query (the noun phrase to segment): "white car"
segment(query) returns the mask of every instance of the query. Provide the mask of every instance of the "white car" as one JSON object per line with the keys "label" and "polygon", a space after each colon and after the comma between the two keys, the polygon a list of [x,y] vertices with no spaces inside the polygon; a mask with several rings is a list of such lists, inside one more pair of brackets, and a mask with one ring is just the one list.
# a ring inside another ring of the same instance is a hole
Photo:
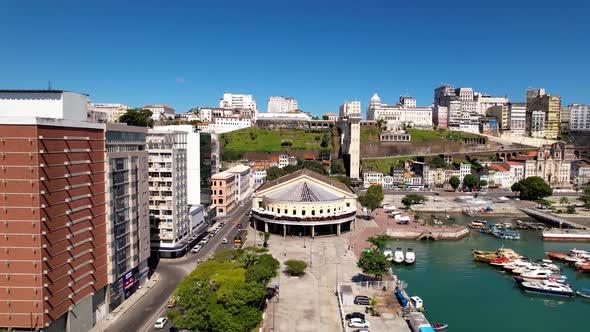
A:
{"label": "white car", "polygon": [[244,206],[244,203],[242,202],[241,201],[240,206]]}
{"label": "white car", "polygon": [[222,244],[227,244],[228,243],[228,239],[227,238],[223,238],[222,240]]}
{"label": "white car", "polygon": [[191,249],[191,253],[195,254],[198,253],[198,252],[201,248],[201,246],[197,244],[196,246]]}
{"label": "white car", "polygon": [[348,322],[348,326],[350,327],[365,328],[369,328],[370,325],[369,322],[360,318],[353,318]]}
{"label": "white car", "polygon": [[157,329],[163,329],[166,324],[168,320],[169,319],[165,317],[161,317],[157,319],[155,325],[154,323],[154,328]]}

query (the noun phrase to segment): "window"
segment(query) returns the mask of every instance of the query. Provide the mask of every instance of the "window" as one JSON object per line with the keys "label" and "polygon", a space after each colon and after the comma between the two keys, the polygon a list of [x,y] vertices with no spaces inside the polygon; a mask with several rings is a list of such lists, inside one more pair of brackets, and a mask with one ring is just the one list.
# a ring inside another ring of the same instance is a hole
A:
{"label": "window", "polygon": [[293,210],[293,215],[296,215],[296,210]]}
{"label": "window", "polygon": [[315,216],[315,210],[312,210],[311,212],[312,213],[310,214]]}
{"label": "window", "polygon": [[350,207],[350,203],[348,201],[346,204],[346,207]]}
{"label": "window", "polygon": [[223,208],[219,208],[219,212],[221,213],[225,212],[223,210]]}
{"label": "window", "polygon": [[223,195],[222,190],[219,190],[219,195]]}
{"label": "window", "polygon": [[321,214],[323,214],[323,209],[320,209],[319,212]]}
{"label": "window", "polygon": [[304,217],[306,213],[306,212],[307,211],[303,210],[301,212]]}

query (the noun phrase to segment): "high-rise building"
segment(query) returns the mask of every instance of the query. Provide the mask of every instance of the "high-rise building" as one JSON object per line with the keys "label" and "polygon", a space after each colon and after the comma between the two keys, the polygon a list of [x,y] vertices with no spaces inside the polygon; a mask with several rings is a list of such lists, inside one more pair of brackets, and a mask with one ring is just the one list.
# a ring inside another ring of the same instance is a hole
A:
{"label": "high-rise building", "polygon": [[108,282],[107,233],[107,205],[105,189],[105,140],[104,125],[87,122],[87,95],[57,90],[0,90],[0,193],[0,306],[0,326],[27,330],[68,331],[88,331],[106,310],[106,287]]}
{"label": "high-rise building", "polygon": [[106,186],[107,198],[110,203],[107,207],[107,242],[108,282],[107,295],[109,311],[113,310],[129,297],[145,282],[149,269],[147,263],[150,253],[149,195],[148,184],[148,153],[146,147],[147,128],[113,123],[107,123],[105,136],[107,161],[106,174]]}
{"label": "high-rise building", "polygon": [[119,117],[125,113],[130,107],[122,104],[116,103],[90,103],[88,106],[88,122],[100,122],[102,123],[107,122],[118,122]]}
{"label": "high-rise building", "polygon": [[224,93],[223,97],[220,101],[219,106],[221,108],[242,108],[249,109],[253,110],[257,112],[258,111],[257,104],[252,95],[244,94],[240,94]]}
{"label": "high-rise building", "polygon": [[362,120],[361,105],[360,101],[353,101],[351,102],[344,102],[344,104],[339,107],[339,126],[341,127],[343,134],[343,148],[344,160],[348,167],[348,176],[355,179],[360,179],[360,121]]}
{"label": "high-rise building", "polygon": [[234,174],[224,171],[213,175],[211,179],[212,181],[212,203],[216,208],[216,214],[219,216],[226,216],[235,206],[236,177]]}
{"label": "high-rise building", "polygon": [[267,112],[272,113],[282,113],[292,111],[298,109],[298,102],[292,97],[274,96],[270,96],[267,105]]}
{"label": "high-rise building", "polygon": [[[561,99],[559,96],[554,96],[547,94],[544,89],[527,89],[526,93],[527,99],[527,128],[532,137],[541,137],[551,139],[555,139],[559,137],[560,121]],[[541,112],[543,115],[543,130],[541,131],[538,127],[541,122]]]}
{"label": "high-rise building", "polygon": [[151,111],[152,113],[152,120],[157,121],[173,119],[175,118],[175,109],[165,104],[158,104],[156,105],[146,105],[142,107],[142,109],[146,109]]}
{"label": "high-rise building", "polygon": [[570,115],[569,128],[570,131],[590,131],[590,106],[588,105],[572,104],[567,107],[569,110]]}
{"label": "high-rise building", "polygon": [[448,126],[448,107],[438,105],[433,107],[433,124],[440,128],[447,128]]}
{"label": "high-rise building", "polygon": [[350,116],[352,114],[357,114],[360,116],[362,111],[361,110],[361,105],[360,101],[350,101],[352,102],[345,101],[339,108],[339,117],[341,118],[346,116]]}
{"label": "high-rise building", "polygon": [[232,167],[225,171],[226,172],[234,175],[235,177],[236,188],[235,191],[235,201],[243,201],[246,197],[252,187],[252,181],[251,168],[247,166],[243,165],[237,165]]}
{"label": "high-rise building", "polygon": [[182,131],[149,129],[147,139],[149,170],[149,185],[150,195],[149,199],[151,236],[151,250],[159,253],[161,257],[175,258],[184,254],[187,246],[187,238],[190,231],[188,214],[187,191],[187,133]]}
{"label": "high-rise building", "polygon": [[524,136],[526,133],[526,103],[518,102],[508,102],[509,123],[509,127],[511,135]]}
{"label": "high-rise building", "polygon": [[214,172],[214,163],[215,163],[213,151],[213,144],[212,135],[208,133],[202,133],[201,131],[199,140],[200,146],[199,150],[200,160],[200,172],[199,176],[200,180],[200,200],[201,204],[207,205],[211,205],[211,177]]}

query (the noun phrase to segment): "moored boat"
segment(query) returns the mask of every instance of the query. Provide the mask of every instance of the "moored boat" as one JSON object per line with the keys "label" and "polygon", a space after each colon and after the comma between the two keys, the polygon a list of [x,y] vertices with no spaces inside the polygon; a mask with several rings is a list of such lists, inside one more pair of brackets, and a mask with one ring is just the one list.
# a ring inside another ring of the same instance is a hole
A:
{"label": "moored boat", "polygon": [[444,323],[433,323],[431,324],[432,328],[436,331],[439,331],[444,330],[448,328],[448,324]]}
{"label": "moored boat", "polygon": [[492,251],[488,251],[472,250],[472,255],[476,261],[478,261],[488,263],[492,260],[490,259],[496,258],[498,257],[496,252]]}
{"label": "moored boat", "polygon": [[406,264],[413,264],[415,261],[415,253],[412,248],[408,248],[405,254],[405,260],[404,260]]}
{"label": "moored boat", "polygon": [[567,285],[561,284],[553,281],[543,280],[538,281],[524,281],[519,285],[524,291],[534,293],[545,294],[549,295],[570,297],[575,295],[575,292]]}
{"label": "moored boat", "polygon": [[384,251],[383,249],[383,255],[389,260],[391,260],[393,257],[393,251],[389,249],[385,249]]}
{"label": "moored boat", "polygon": [[554,259],[563,260],[563,258],[568,256],[569,255],[565,253],[553,252],[548,252],[546,253],[549,258]]}
{"label": "moored boat", "polygon": [[580,291],[575,292],[578,294],[578,295],[588,299],[590,299],[590,289],[585,288]]}
{"label": "moored boat", "polygon": [[403,249],[399,247],[397,248],[396,249],[394,253],[393,260],[394,264],[395,263],[401,264],[404,260],[404,254],[402,250]]}
{"label": "moored boat", "polygon": [[492,259],[490,262],[490,265],[497,266],[503,266],[508,264],[512,261],[511,258],[503,256]]}
{"label": "moored boat", "polygon": [[565,276],[559,275],[550,270],[544,270],[540,269],[538,270],[537,270],[521,274],[521,277],[526,280],[539,280],[552,278],[557,279],[562,279],[566,280],[568,278]]}

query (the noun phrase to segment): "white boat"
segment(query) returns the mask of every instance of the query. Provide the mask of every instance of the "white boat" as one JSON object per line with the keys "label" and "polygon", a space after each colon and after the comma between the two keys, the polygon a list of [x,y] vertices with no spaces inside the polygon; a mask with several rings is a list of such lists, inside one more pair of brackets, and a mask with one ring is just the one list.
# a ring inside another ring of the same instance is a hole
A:
{"label": "white boat", "polygon": [[542,269],[538,269],[540,270],[537,270],[521,274],[521,277],[526,280],[539,280],[552,278],[557,279],[567,279],[567,277],[559,275],[554,274],[554,272],[550,270]]}
{"label": "white boat", "polygon": [[394,264],[395,263],[401,264],[404,260],[404,254],[401,248],[399,247],[397,248],[396,249],[394,253],[393,260]]}
{"label": "white boat", "polygon": [[385,249],[383,252],[384,256],[389,260],[391,260],[393,257],[393,251],[389,249]]}
{"label": "white boat", "polygon": [[516,270],[522,268],[527,268],[533,266],[533,263],[532,263],[528,261],[519,260],[515,260],[502,267],[505,269],[511,271]]}
{"label": "white boat", "polygon": [[560,267],[552,262],[552,261],[548,259],[544,259],[537,263],[540,265],[541,269],[542,268],[554,271],[554,272],[558,272],[560,271]]}
{"label": "white boat", "polygon": [[528,292],[561,296],[566,296],[570,297],[575,295],[574,291],[572,290],[570,286],[562,284],[557,282],[545,280],[541,280],[539,281],[523,281],[520,285],[524,291]]}
{"label": "white boat", "polygon": [[408,248],[406,253],[405,254],[405,263],[407,264],[411,264],[415,263],[415,253],[412,248]]}

